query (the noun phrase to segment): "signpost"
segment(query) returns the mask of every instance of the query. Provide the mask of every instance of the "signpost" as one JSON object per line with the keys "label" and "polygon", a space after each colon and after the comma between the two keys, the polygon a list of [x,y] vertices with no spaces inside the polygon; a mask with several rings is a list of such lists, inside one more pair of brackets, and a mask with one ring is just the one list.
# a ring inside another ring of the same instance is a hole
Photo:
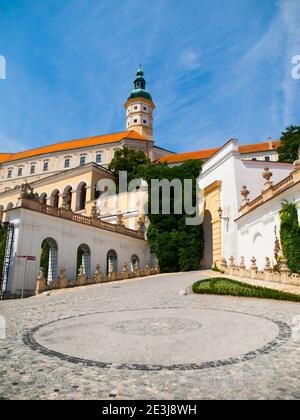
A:
{"label": "signpost", "polygon": [[17,258],[21,259],[25,259],[26,263],[25,264],[25,271],[23,281],[22,288],[22,292],[21,296],[22,300],[24,298],[24,294],[25,282],[27,275],[27,265],[28,261],[35,261],[38,259],[34,256],[27,256],[23,255],[21,256],[17,256]]}

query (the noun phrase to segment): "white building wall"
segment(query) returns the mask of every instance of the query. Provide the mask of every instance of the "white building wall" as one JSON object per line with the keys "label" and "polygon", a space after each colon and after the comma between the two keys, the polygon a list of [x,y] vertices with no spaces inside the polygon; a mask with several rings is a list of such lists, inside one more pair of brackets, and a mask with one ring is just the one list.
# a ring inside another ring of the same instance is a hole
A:
{"label": "white building wall", "polygon": [[[20,293],[24,281],[25,283],[25,289],[29,291],[35,290],[36,284],[36,279],[40,265],[41,243],[48,238],[52,238],[56,241],[58,248],[58,261],[57,268],[62,267],[66,268],[66,276],[70,279],[75,279],[77,276],[76,270],[77,260],[77,249],[82,244],[87,244],[91,251],[91,266],[93,274],[96,265],[100,264],[103,275],[106,275],[106,264],[107,252],[112,249],[115,250],[118,256],[118,272],[122,271],[123,265],[126,261],[130,267],[131,256],[135,254],[138,255],[142,269],[144,269],[146,264],[146,259],[150,257],[150,252],[148,244],[146,241],[129,236],[107,231],[93,227],[28,210],[24,209],[16,209],[9,212],[9,221],[15,224],[15,236],[13,257],[11,263],[7,291],[13,293]],[[27,261],[27,273],[25,273],[26,261],[16,257],[20,255],[28,255],[38,257],[36,262]]]}
{"label": "white building wall", "polygon": [[280,211],[284,202],[296,202],[298,209],[298,218],[300,222],[300,185],[296,184],[294,187],[273,198],[273,199],[250,212],[236,221],[237,228],[238,242],[237,251],[234,255],[236,258],[236,263],[238,263],[241,256],[245,257],[246,264],[249,268],[251,258],[254,257],[257,259],[257,265],[259,269],[263,269],[265,265],[265,258],[268,257],[274,264],[275,230],[276,227],[278,240],[280,240]]}
{"label": "white building wall", "polygon": [[245,184],[250,192],[250,199],[254,199],[261,194],[263,188],[264,182],[262,175],[265,167],[269,167],[273,174],[272,182],[277,183],[289,175],[292,169],[292,165],[275,162],[264,162],[243,160],[238,150],[238,142],[233,139],[228,142],[225,146],[203,165],[201,174],[198,179],[198,185],[202,190],[216,181],[221,181],[221,207],[223,211],[223,217],[229,217],[229,222],[222,220],[222,256],[228,259],[233,255],[235,256],[239,255],[239,249],[241,242],[239,238],[238,228],[235,220],[238,216],[242,201],[240,191]]}

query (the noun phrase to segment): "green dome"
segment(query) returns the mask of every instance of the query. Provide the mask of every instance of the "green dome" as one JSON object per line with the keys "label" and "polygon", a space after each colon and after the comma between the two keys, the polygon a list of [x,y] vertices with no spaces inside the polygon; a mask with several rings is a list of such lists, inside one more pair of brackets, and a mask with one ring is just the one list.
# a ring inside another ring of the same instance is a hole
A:
{"label": "green dome", "polygon": [[141,97],[152,101],[152,98],[150,94],[146,89],[146,81],[144,78],[144,73],[140,67],[137,72],[137,76],[134,82],[134,86],[135,88],[133,89],[128,97],[128,99],[137,98]]}

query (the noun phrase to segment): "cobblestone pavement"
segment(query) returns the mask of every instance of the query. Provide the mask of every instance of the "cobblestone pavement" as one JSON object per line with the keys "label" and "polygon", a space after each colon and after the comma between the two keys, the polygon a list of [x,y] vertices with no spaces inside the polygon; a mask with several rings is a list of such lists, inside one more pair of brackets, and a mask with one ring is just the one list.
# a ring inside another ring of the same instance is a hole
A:
{"label": "cobblestone pavement", "polygon": [[217,399],[300,399],[300,304],[287,302],[215,296],[183,295],[180,291],[208,275],[202,272],[190,273],[154,276],[149,278],[92,286],[78,290],[15,301],[0,302],[0,314],[5,317],[7,325],[7,338],[0,341],[0,399]]}

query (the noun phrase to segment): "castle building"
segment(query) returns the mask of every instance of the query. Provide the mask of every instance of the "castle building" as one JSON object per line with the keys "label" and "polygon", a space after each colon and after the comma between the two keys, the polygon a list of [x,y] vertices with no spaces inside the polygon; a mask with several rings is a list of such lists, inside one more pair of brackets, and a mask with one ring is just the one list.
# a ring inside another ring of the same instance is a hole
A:
{"label": "castle building", "polygon": [[[258,174],[267,162],[273,165],[276,182],[286,177],[291,168],[277,163],[277,149],[280,143],[273,141],[241,146],[234,139],[223,147],[189,153],[175,154],[156,145],[154,139],[153,123],[155,106],[151,95],[147,90],[143,71],[139,67],[133,87],[125,103],[126,121],[125,131],[117,133],[67,141],[16,153],[0,153],[0,221],[13,224],[13,231],[7,245],[2,276],[2,291],[11,296],[18,296],[22,293],[32,294],[36,286],[36,277],[41,261],[41,246],[46,243],[49,251],[47,276],[50,283],[57,280],[59,266],[64,268],[69,279],[76,279],[78,272],[78,254],[82,260],[81,274],[91,275],[91,266],[100,265],[103,275],[121,271],[124,264],[134,268],[137,262],[141,269],[149,266],[150,251],[142,227],[143,189],[108,197],[105,211],[100,215],[95,208],[95,202],[101,194],[97,186],[103,179],[114,180],[115,176],[108,168],[116,150],[126,146],[131,149],[143,151],[152,161],[172,166],[179,165],[188,160],[197,159],[205,162],[199,180],[200,187],[204,189],[207,201],[205,221],[206,248],[203,266],[208,268],[215,262],[219,264],[225,252],[237,252],[239,234],[236,230],[236,224],[230,226],[234,231],[230,237],[227,227],[218,215],[218,208],[222,207],[230,216],[231,220],[239,217],[239,207],[238,191],[244,181],[251,179],[254,191]],[[27,269],[23,260],[17,257],[32,255],[36,260]],[[112,204],[117,198],[119,205],[118,212]]]}

